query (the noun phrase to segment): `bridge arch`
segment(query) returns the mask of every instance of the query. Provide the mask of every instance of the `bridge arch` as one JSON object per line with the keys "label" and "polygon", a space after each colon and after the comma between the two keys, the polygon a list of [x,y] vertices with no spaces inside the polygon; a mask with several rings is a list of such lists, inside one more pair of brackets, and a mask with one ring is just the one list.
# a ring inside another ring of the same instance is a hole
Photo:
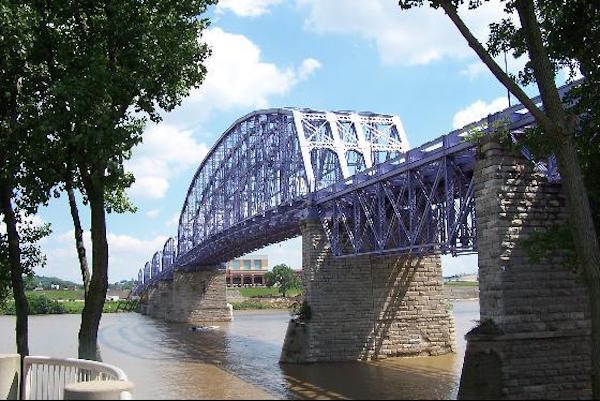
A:
{"label": "bridge arch", "polygon": [[223,134],[199,166],[189,187],[180,217],[178,231],[177,266],[199,266],[220,263],[267,245],[299,235],[299,221],[305,209],[310,193],[347,179],[357,172],[373,166],[379,160],[387,160],[408,150],[408,143],[400,119],[396,116],[345,111],[324,112],[307,109],[281,108],[255,111],[235,121]]}

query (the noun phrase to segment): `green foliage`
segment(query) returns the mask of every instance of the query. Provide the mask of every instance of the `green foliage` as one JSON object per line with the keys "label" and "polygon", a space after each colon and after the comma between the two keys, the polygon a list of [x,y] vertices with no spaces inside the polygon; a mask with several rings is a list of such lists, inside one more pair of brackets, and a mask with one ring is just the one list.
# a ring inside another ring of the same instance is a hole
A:
{"label": "green foliage", "polygon": [[469,129],[467,133],[464,137],[466,141],[476,144],[480,142],[486,135],[486,130],[481,127],[474,127],[470,129]]}
{"label": "green foliage", "polygon": [[449,281],[444,283],[444,286],[447,287],[470,288],[476,288],[480,285],[479,284],[478,282],[470,281]]}
{"label": "green foliage", "polygon": [[[62,304],[42,294],[30,293],[26,295],[29,308],[29,313],[32,315],[61,314],[66,313],[66,312]],[[13,300],[7,302],[2,310],[3,313],[9,315],[15,315],[15,305]]]}
{"label": "green foliage", "polygon": [[253,310],[274,309],[271,307],[269,307],[269,304],[262,302],[254,300],[247,300],[245,301],[232,303],[233,309],[236,310]]}
{"label": "green foliage", "polygon": [[577,254],[575,250],[573,239],[570,227],[566,226],[554,226],[545,231],[537,230],[531,233],[527,238],[520,241],[521,244],[526,250],[531,263],[538,263],[544,259],[549,258],[561,257],[563,267],[574,272],[579,272],[579,266]]}
{"label": "green foliage", "polygon": [[[61,290],[66,287],[70,289],[75,288],[79,290],[83,288],[82,284],[77,284],[73,282],[55,277],[50,277],[35,275],[33,275],[26,278],[25,282],[26,286],[26,290],[30,291],[36,288],[41,288],[45,290],[51,290],[51,285],[58,285]],[[52,290],[47,292],[49,293],[71,293],[72,291],[59,291]]]}
{"label": "green foliage", "polygon": [[280,264],[273,267],[272,271],[268,272],[265,276],[265,278],[270,288],[271,287],[276,286],[280,289],[278,290],[283,294],[284,298],[289,291],[290,290],[301,286],[301,282],[290,267],[284,264]]}
{"label": "green foliage", "polygon": [[35,294],[43,295],[53,300],[62,300],[71,301],[80,300],[84,300],[84,291],[82,290],[70,291],[72,290],[45,290],[43,291],[34,291]]}
{"label": "green foliage", "polygon": [[[82,301],[71,300],[67,301],[60,301],[51,297],[45,293],[28,293],[27,298],[31,315],[64,314],[81,314],[85,305]],[[0,305],[0,315],[15,315],[15,305],[13,300],[8,300],[2,305]],[[119,302],[116,301],[112,302],[106,302],[103,307],[103,313],[116,313]]]}
{"label": "green foliage", "polygon": [[302,321],[307,321],[311,320],[312,316],[312,310],[310,306],[306,300],[304,300],[300,303],[295,303],[292,307],[290,312],[292,317],[293,317],[297,320]]}
{"label": "green foliage", "polygon": [[[258,287],[254,288],[239,288],[240,295],[244,297],[253,298],[270,298],[275,297],[280,295],[279,288],[275,287]],[[293,297],[301,294],[303,289],[296,287],[288,290],[287,295]]]}
{"label": "green foliage", "polygon": [[[45,224],[40,226],[35,224],[31,219],[18,214],[17,217],[19,221],[18,228],[21,244],[21,263],[25,279],[26,286],[34,281],[33,274],[33,269],[45,267],[46,257],[42,252],[39,246],[39,241],[51,233],[49,224]],[[0,234],[0,304],[3,304],[11,293],[12,286],[11,281],[7,234]]]}

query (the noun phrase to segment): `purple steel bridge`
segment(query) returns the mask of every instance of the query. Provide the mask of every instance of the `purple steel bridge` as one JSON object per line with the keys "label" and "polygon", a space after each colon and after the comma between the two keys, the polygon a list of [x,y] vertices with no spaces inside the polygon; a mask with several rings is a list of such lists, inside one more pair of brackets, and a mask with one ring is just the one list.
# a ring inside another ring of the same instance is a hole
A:
{"label": "purple steel bridge", "polygon": [[[235,121],[218,140],[199,167],[188,190],[179,221],[178,239],[170,238],[161,252],[157,252],[139,273],[134,293],[139,294],[159,280],[170,279],[174,270],[200,270],[210,268],[265,246],[300,235],[300,222],[304,219],[319,219],[329,239],[334,256],[440,253],[456,254],[473,252],[477,250],[473,175],[476,153],[474,138],[502,129],[515,141],[524,130],[535,124],[534,119],[522,105],[516,105],[411,149],[399,117],[372,113],[347,111],[324,112],[307,109],[284,108],[255,111]],[[550,181],[559,179],[555,160],[534,161],[526,148],[520,149]],[[559,91],[563,97],[572,86],[563,86]]]}

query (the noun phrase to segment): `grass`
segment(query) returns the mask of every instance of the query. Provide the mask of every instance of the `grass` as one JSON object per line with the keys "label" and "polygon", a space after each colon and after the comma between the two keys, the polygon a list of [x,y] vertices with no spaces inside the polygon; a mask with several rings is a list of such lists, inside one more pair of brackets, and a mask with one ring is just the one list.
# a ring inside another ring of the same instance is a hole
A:
{"label": "grass", "polygon": [[[84,307],[84,302],[72,301],[59,301],[46,298],[48,301],[42,304],[46,306],[41,306],[39,301],[35,302],[28,296],[30,307],[30,315],[62,314],[81,314]],[[9,300],[4,307],[0,307],[0,315],[15,315],[14,300]],[[106,301],[103,308],[103,313],[115,313],[119,302],[117,301]],[[122,307],[119,311],[123,311]]]}
{"label": "grass", "polygon": [[478,282],[466,281],[453,281],[449,282],[445,282],[444,285],[447,287],[452,287],[471,288],[476,288],[480,285],[479,284]]}
{"label": "grass", "polygon": [[272,309],[266,304],[261,302],[249,300],[245,301],[232,303],[232,305],[234,310],[253,310]]}
{"label": "grass", "polygon": [[[253,288],[239,288],[240,295],[244,297],[251,298],[257,298],[276,297],[281,296],[278,288],[272,287],[257,287]],[[285,295],[288,297],[294,297],[301,294],[302,290],[299,288],[292,289]]]}
{"label": "grass", "polygon": [[263,310],[267,309],[274,310],[288,310],[294,305],[294,301],[290,298],[284,300],[280,300],[282,299],[276,301],[258,298],[254,298],[239,302],[233,302],[232,305],[234,310]]}
{"label": "grass", "polygon": [[29,291],[25,294],[30,294],[43,295],[53,300],[84,300],[84,290],[78,290],[74,291],[70,290],[45,290],[43,291]]}

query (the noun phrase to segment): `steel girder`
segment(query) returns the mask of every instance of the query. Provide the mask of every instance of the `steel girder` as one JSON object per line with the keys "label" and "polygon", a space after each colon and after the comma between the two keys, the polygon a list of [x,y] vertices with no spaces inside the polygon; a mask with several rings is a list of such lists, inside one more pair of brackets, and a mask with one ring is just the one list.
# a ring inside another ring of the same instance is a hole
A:
{"label": "steel girder", "polygon": [[[155,279],[170,278],[175,269],[196,269],[221,263],[246,253],[300,234],[299,223],[312,209],[320,218],[336,256],[371,254],[440,252],[453,254],[474,251],[476,247],[476,221],[473,192],[474,145],[465,138],[474,133],[487,134],[502,128],[516,143],[524,130],[535,125],[535,118],[519,104],[445,135],[411,151],[399,117],[369,113],[341,112],[328,113],[305,109],[272,109],[253,112],[235,121],[214,146],[197,171],[188,191],[179,221],[177,248],[174,239],[168,240],[162,253],[163,269]],[[523,146],[520,153],[535,164],[535,169],[552,181],[560,180],[555,157],[537,161]],[[139,294],[153,283],[151,266],[148,262],[139,273],[134,293]],[[559,88],[562,98],[576,83]],[[533,103],[542,104],[538,96]]]}
{"label": "steel girder", "polygon": [[317,192],[313,197],[313,207],[317,208],[324,230],[330,240],[333,256],[343,256],[367,254],[408,253],[420,254],[432,252],[455,253],[474,251],[476,244],[476,225],[474,204],[473,171],[475,160],[474,149],[471,143],[463,140],[457,132],[443,137],[408,152],[400,158],[390,163],[380,165],[357,175],[347,182],[339,183],[333,192]]}
{"label": "steel girder", "polygon": [[335,183],[382,161],[390,160],[409,148],[399,117],[367,113],[343,112],[322,112],[306,109],[271,109],[254,112],[238,120],[225,132],[200,166],[189,189],[180,218],[178,236],[178,266],[192,268],[220,263],[266,245],[299,234],[298,222],[306,206],[307,194]]}

